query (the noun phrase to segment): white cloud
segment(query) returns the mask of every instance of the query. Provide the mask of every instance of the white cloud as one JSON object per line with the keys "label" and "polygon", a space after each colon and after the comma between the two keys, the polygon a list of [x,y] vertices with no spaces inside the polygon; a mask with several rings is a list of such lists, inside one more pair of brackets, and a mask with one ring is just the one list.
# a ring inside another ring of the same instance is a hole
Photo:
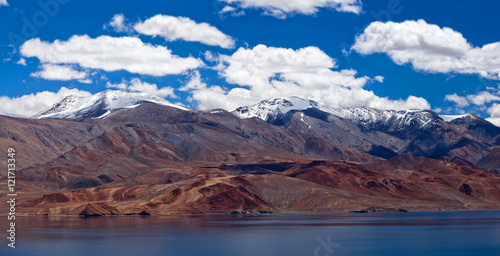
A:
{"label": "white cloud", "polygon": [[113,83],[107,82],[106,87],[109,88],[113,88],[123,90],[127,90],[128,86],[128,82],[124,79],[122,79],[121,83],[111,84]]}
{"label": "white cloud", "polygon": [[[495,102],[500,102],[500,91],[498,91],[491,93],[488,91],[483,91],[478,93],[465,96],[458,96],[456,93],[451,95],[446,95],[445,100],[455,102],[459,108],[468,106],[472,104],[478,106],[482,110],[487,110],[491,117],[485,119],[491,122],[500,127],[500,104],[496,103],[489,105],[490,103]],[[464,112],[463,109],[457,109],[454,111]]]}
{"label": "white cloud", "polygon": [[242,9],[256,9],[263,10],[263,14],[273,16],[277,18],[283,19],[290,15],[296,14],[313,15],[318,12],[320,8],[334,9],[339,12],[346,12],[358,14],[362,11],[362,4],[360,0],[275,0],[271,1],[267,0],[218,0],[229,5],[222,8],[221,13],[229,12],[238,13],[237,10]]}
{"label": "white cloud", "polygon": [[86,72],[82,72],[74,69],[72,66],[63,65],[43,64],[40,71],[31,74],[31,76],[48,80],[57,80],[62,81],[77,80],[82,83],[91,83],[91,79],[88,79],[88,75]]}
{"label": "white cloud", "polygon": [[124,15],[122,14],[115,14],[112,18],[110,22],[104,25],[104,29],[111,28],[116,32],[122,33],[123,32],[129,33],[133,31],[130,23],[128,23]]}
{"label": "white cloud", "polygon": [[7,1],[8,0],[0,0],[0,6],[8,6],[9,5]]}
{"label": "white cloud", "polygon": [[362,34],[356,37],[356,42],[351,48],[359,53],[365,55],[376,53],[386,53],[393,61],[399,65],[410,63],[416,70],[434,73],[445,73],[476,74],[486,78],[500,80],[500,42],[496,42],[479,47],[474,47],[465,39],[461,33],[457,32],[450,28],[441,28],[436,25],[428,24],[423,20],[416,21],[407,21],[400,23],[390,22],[374,22],[369,25]]}
{"label": "white cloud", "polygon": [[[332,71],[336,66],[336,61],[316,47],[308,47],[296,50],[283,48],[268,47],[264,45],[259,45],[251,49],[239,48],[232,56],[224,55],[217,56],[219,63],[216,67],[221,75],[227,82],[237,86],[231,89],[225,89],[219,86],[209,86],[201,80],[200,74],[193,74],[190,81],[181,89],[190,91],[192,99],[198,103],[198,107],[202,109],[221,108],[231,110],[240,106],[253,104],[259,101],[277,97],[297,96],[314,100],[333,107],[350,106],[365,106],[383,109],[405,109],[410,108],[429,109],[430,105],[425,99],[412,96],[405,100],[393,100],[377,96],[373,92],[363,89],[364,84],[382,80],[380,76],[374,79],[367,77],[356,77],[356,71],[350,70]],[[216,58],[209,53],[210,60]]]}
{"label": "white cloud", "polygon": [[468,95],[467,98],[469,101],[476,105],[483,105],[487,103],[489,103],[493,101],[500,101],[500,96],[495,95],[490,93],[491,92],[484,91],[474,95]]}
{"label": "white cloud", "polygon": [[191,75],[189,80],[184,86],[179,89],[181,91],[186,91],[202,89],[206,88],[206,83],[203,82],[201,78],[201,74],[196,69]]}
{"label": "white cloud", "polygon": [[161,97],[169,97],[176,98],[173,88],[169,87],[157,88],[159,87],[155,84],[144,82],[137,78],[133,78],[128,82],[124,80],[120,83],[116,84],[112,84],[108,82],[106,86],[108,88],[115,88],[128,91],[135,92],[140,92]]}
{"label": "white cloud", "polygon": [[32,39],[25,42],[21,47],[21,54],[25,57],[37,57],[42,63],[57,64],[76,64],[84,68],[99,69],[107,71],[112,71],[125,70],[132,73],[155,76],[162,76],[172,74],[180,74],[192,69],[196,69],[204,64],[201,60],[193,57],[183,58],[172,54],[170,50],[165,47],[148,44],[143,43],[139,38],[129,37],[118,37],[102,36],[95,38],[91,38],[86,35],[80,36],[76,35],[65,41],[56,40],[52,43],[42,41],[38,38]]}
{"label": "white cloud", "polygon": [[476,94],[467,95],[466,97],[462,96],[458,96],[456,93],[451,95],[447,95],[445,96],[445,100],[450,101],[455,103],[460,107],[465,107],[470,105],[471,104],[477,105],[478,106],[482,106],[489,103],[496,101],[500,101],[500,96],[498,95],[493,94],[487,91],[483,91]]}
{"label": "white cloud", "polygon": [[448,101],[456,103],[458,106],[459,107],[465,107],[469,105],[469,103],[466,97],[460,96],[455,93],[455,94],[445,96],[445,100]]}
{"label": "white cloud", "polygon": [[20,58],[18,62],[16,63],[23,66],[26,66],[26,60],[24,58]]}
{"label": "white cloud", "polygon": [[53,92],[45,91],[34,94],[25,95],[20,97],[15,98],[5,97],[7,96],[0,97],[0,114],[7,115],[22,117],[30,117],[50,107],[59,102],[66,97],[70,95],[85,96],[89,96],[92,94],[89,92],[76,89],[70,89],[63,87],[57,92]]}
{"label": "white cloud", "polygon": [[382,76],[375,76],[374,80],[380,83],[383,83],[384,79],[384,77]]}
{"label": "white cloud", "polygon": [[492,116],[491,117],[486,119],[488,121],[496,125],[496,126],[500,126],[500,104],[494,104],[488,109],[488,113]]}
{"label": "white cloud", "polygon": [[222,13],[229,13],[232,15],[230,16],[237,17],[242,16],[246,14],[244,10],[238,10],[237,8],[227,5],[219,12]]}
{"label": "white cloud", "polygon": [[207,23],[198,23],[186,17],[176,17],[164,15],[157,15],[143,22],[140,22],[134,25],[134,29],[139,33],[152,36],[162,36],[166,41],[185,40],[183,41],[199,42],[208,45],[215,46],[219,46],[223,48],[233,48],[235,43],[233,39],[230,36],[226,35],[216,28]]}

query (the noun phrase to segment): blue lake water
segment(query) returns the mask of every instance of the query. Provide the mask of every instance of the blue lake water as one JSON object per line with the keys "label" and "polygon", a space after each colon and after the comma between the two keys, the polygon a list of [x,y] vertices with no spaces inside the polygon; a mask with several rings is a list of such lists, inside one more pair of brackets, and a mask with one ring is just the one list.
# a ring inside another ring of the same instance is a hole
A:
{"label": "blue lake water", "polygon": [[[6,234],[1,236],[0,255],[86,255],[214,255],[218,256],[231,255],[243,256],[276,255],[280,256],[295,255],[327,256],[338,255],[500,255],[500,212],[486,212],[395,213],[364,214],[255,215],[239,216],[218,215],[198,216],[103,217],[93,218],[67,217],[17,217],[17,249],[7,248]],[[6,217],[1,217],[0,223],[2,228],[8,225]]]}

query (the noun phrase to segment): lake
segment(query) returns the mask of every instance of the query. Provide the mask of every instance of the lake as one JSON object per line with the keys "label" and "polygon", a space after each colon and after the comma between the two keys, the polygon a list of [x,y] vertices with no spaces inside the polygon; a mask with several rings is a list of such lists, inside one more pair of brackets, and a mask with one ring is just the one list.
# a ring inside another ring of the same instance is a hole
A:
{"label": "lake", "polygon": [[[260,215],[151,216],[143,217],[137,216],[84,218],[78,217],[18,217],[17,222],[18,227],[16,249],[7,248],[6,234],[2,232],[0,255],[86,255],[215,255],[219,256],[230,255],[246,256],[273,255],[309,255],[313,256],[350,255],[500,255],[500,211],[485,212],[392,213],[360,214],[316,214]],[[2,228],[8,225],[6,217],[1,217],[0,223]]]}

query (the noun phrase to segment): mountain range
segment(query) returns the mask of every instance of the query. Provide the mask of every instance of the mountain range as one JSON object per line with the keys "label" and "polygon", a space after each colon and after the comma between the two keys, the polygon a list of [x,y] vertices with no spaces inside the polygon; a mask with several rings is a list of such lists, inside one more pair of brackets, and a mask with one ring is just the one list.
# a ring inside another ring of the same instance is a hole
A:
{"label": "mountain range", "polygon": [[28,119],[0,116],[0,151],[4,156],[8,147],[15,147],[18,167],[19,213],[41,215],[101,215],[134,214],[310,212],[460,210],[500,209],[500,128],[472,114],[457,116],[441,116],[429,110],[381,110],[363,107],[335,108],[297,97],[277,98],[238,108],[231,112],[220,109],[201,111],[173,104],[161,98],[144,94],[110,90],[87,97],[72,96]]}
{"label": "mountain range", "polygon": [[[500,172],[500,167],[486,160],[494,156],[498,147],[500,128],[473,114],[453,116],[441,116],[429,110],[405,110],[401,111],[372,109],[364,107],[352,108],[331,108],[320,105],[316,102],[295,97],[287,98],[281,98],[264,101],[252,106],[238,108],[232,113],[241,118],[259,118],[269,123],[279,126],[288,131],[305,136],[313,134],[336,144],[344,146],[378,157],[387,159],[399,155],[407,155],[420,156],[483,168],[491,171]],[[327,154],[321,156],[328,157]]]}

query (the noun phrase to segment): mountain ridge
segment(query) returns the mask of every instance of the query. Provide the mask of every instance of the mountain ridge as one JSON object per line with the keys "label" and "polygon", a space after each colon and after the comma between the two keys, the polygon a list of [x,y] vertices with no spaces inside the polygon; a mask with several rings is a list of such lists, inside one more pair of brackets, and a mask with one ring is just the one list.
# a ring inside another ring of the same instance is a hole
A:
{"label": "mountain ridge", "polygon": [[136,93],[117,90],[107,90],[87,97],[71,95],[68,96],[61,101],[41,112],[31,117],[35,119],[50,118],[68,118],[72,119],[83,118],[103,118],[110,114],[113,110],[124,108],[132,108],[146,102],[169,106],[187,111],[187,108],[173,104],[162,98],[144,93]]}
{"label": "mountain ridge", "polygon": [[[339,160],[353,160],[382,158],[386,159],[399,155],[415,155],[475,166],[487,166],[489,170],[500,171],[500,166],[489,164],[492,160],[482,161],[488,154],[491,158],[493,148],[500,145],[494,138],[500,135],[500,128],[473,114],[453,116],[440,116],[431,110],[381,110],[365,107],[353,107],[335,108],[322,105],[314,101],[295,97],[277,98],[262,101],[256,104],[237,108],[233,111],[217,110],[202,111],[189,109],[175,105],[163,99],[143,94],[109,90],[87,97],[69,96],[48,110],[34,117],[36,118],[99,119],[108,119],[123,122],[143,122],[140,120],[148,120],[152,122],[178,122],[182,120],[195,123],[201,121],[200,117],[215,116],[219,113],[220,118],[205,123],[225,123],[240,130],[233,120],[229,123],[223,119],[234,120],[228,114],[242,120],[249,120],[256,118],[277,127],[272,129],[284,130],[287,134],[283,138],[295,138],[289,141],[296,141],[288,146],[276,138],[272,144],[291,152]],[[135,108],[146,103],[156,104],[187,112],[170,115],[165,113],[177,113],[170,111],[160,111],[155,108],[132,116],[123,110]],[[261,131],[253,130],[253,136],[261,136],[271,141],[266,133],[271,125]]]}
{"label": "mountain ridge", "polygon": [[[498,155],[500,145],[500,132],[478,119],[457,120],[454,124],[438,119],[434,125],[420,126],[426,122],[406,124],[405,119],[389,118],[377,123],[354,122],[314,108],[284,112],[274,124],[258,118],[241,119],[226,110],[206,111],[193,110],[187,111],[174,106],[145,102],[131,108],[116,108],[103,118],[56,118],[26,119],[0,116],[0,155],[9,147],[16,148],[18,168],[16,185],[19,191],[19,215],[112,215],[149,213],[154,214],[195,214],[335,212],[472,210],[500,209],[500,181]],[[394,124],[404,128],[386,129]],[[0,181],[7,178],[0,174]],[[0,188],[0,194],[8,193]]]}
{"label": "mountain ridge", "polygon": [[[242,119],[246,119],[256,117],[266,121],[271,121],[294,111],[302,111],[312,108],[347,119],[364,123],[387,122],[390,118],[401,120],[405,123],[418,119],[425,125],[429,122],[430,116],[436,117],[437,116],[444,121],[450,123],[458,119],[473,117],[487,121],[471,113],[463,115],[439,115],[429,110],[410,109],[404,110],[383,110],[367,107],[328,107],[320,104],[312,100],[305,99],[295,96],[263,100],[256,104],[247,106],[241,106],[230,112]],[[104,118],[114,110],[122,108],[131,108],[147,102],[174,107],[188,111],[188,108],[173,104],[162,98],[144,93],[136,93],[117,90],[107,90],[87,97],[73,95],[69,95],[59,102],[31,117],[35,119],[48,118],[66,118],[73,119],[86,117],[89,118]]]}
{"label": "mountain ridge", "polygon": [[403,119],[409,115],[419,115],[420,113],[422,119],[425,119],[425,114],[429,114],[433,116],[439,116],[439,118],[446,122],[450,122],[454,120],[464,118],[468,116],[473,116],[478,117],[470,113],[463,115],[440,115],[430,110],[411,109],[401,110],[382,110],[363,106],[359,107],[330,107],[322,105],[312,100],[303,99],[296,96],[284,97],[260,101],[259,103],[252,105],[239,107],[232,111],[231,112],[241,118],[249,118],[256,117],[268,122],[270,118],[275,119],[280,115],[285,115],[291,111],[302,111],[310,108],[314,108],[345,119],[356,120],[367,123],[368,122],[386,121],[391,118]]}

